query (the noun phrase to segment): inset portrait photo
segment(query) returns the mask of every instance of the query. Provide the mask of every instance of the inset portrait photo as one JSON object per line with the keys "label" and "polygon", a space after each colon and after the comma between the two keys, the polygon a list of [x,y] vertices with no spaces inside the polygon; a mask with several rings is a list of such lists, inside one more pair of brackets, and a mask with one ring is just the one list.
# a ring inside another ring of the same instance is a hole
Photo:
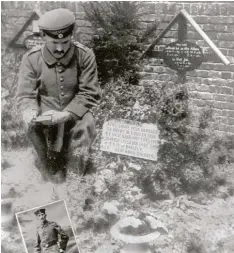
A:
{"label": "inset portrait photo", "polygon": [[58,201],[17,213],[16,212],[16,216],[18,224],[25,248],[27,253],[80,253],[79,249],[72,226],[71,221],[67,209],[66,204],[64,200],[60,200]]}

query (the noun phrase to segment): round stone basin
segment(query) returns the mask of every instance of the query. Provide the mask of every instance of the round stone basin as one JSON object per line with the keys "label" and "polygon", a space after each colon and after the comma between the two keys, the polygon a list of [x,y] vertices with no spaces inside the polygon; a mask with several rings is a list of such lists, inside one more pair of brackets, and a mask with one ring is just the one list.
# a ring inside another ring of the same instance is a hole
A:
{"label": "round stone basin", "polygon": [[142,221],[139,220],[134,217],[127,217],[125,218],[124,218],[118,222],[111,228],[110,232],[112,236],[115,240],[117,240],[130,244],[139,244],[148,243],[156,239],[161,235],[160,233],[156,231],[145,235],[141,235],[137,236],[120,233],[123,228],[131,226],[132,227],[136,229],[142,224]]}

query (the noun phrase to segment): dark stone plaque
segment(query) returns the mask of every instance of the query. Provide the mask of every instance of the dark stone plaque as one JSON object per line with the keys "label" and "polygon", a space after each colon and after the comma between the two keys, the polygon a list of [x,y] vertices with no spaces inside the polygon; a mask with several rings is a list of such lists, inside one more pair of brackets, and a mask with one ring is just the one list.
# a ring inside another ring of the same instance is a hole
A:
{"label": "dark stone plaque", "polygon": [[166,46],[163,52],[163,57],[164,61],[171,69],[176,70],[180,72],[184,72],[193,70],[199,67],[200,65],[203,61],[203,55],[202,50],[200,47],[193,43],[185,41],[181,42],[178,41],[171,43]]}
{"label": "dark stone plaque", "polygon": [[24,41],[24,45],[25,43],[26,48],[30,49],[34,47],[39,45],[43,45],[44,43],[44,42],[40,36],[32,35],[28,36]]}

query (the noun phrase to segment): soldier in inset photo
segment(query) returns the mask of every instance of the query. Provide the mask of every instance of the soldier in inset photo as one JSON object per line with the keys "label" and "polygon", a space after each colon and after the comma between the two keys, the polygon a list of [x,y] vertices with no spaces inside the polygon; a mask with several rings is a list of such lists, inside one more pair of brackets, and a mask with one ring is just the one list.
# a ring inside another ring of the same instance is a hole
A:
{"label": "soldier in inset photo", "polygon": [[96,135],[94,119],[90,109],[98,104],[100,97],[100,90],[95,56],[92,50],[78,42],[72,41],[75,24],[75,17],[73,13],[67,9],[61,8],[49,11],[40,17],[38,24],[40,30],[40,34],[45,43],[43,46],[34,47],[26,53],[23,57],[20,68],[17,94],[19,109],[22,119],[25,124],[25,130],[35,149],[39,159],[36,159],[36,165],[45,180],[51,180],[57,182],[64,182],[69,159],[75,149],[87,151],[91,145]]}
{"label": "soldier in inset photo", "polygon": [[36,240],[34,250],[35,248],[35,253],[38,252],[38,253],[45,252],[57,252],[65,252],[69,238],[68,236],[59,225],[55,222],[49,221],[47,220],[46,209],[42,208],[43,209],[39,209],[34,213],[41,224],[37,227],[36,236]]}
{"label": "soldier in inset photo", "polygon": [[16,215],[19,227],[21,234],[25,247],[27,253],[79,253],[79,249],[67,210],[64,201],[58,201],[39,207],[17,213]]}

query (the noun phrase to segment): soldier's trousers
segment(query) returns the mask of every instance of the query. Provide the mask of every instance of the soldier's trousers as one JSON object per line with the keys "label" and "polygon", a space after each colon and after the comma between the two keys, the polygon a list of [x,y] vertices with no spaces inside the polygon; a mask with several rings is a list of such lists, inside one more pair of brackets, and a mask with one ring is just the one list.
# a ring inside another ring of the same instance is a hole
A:
{"label": "soldier's trousers", "polygon": [[59,252],[59,247],[56,245],[53,246],[45,249],[43,249],[43,253],[59,253],[60,251]]}
{"label": "soldier's trousers", "polygon": [[45,132],[48,128],[48,126],[40,125],[33,125],[29,127],[28,132],[28,136],[32,142],[38,155],[40,163],[39,166],[42,173],[55,174],[58,169],[63,169],[70,165],[71,166],[75,165],[73,160],[71,159],[82,150],[87,153],[96,135],[95,122],[92,114],[89,112],[84,115],[82,119],[76,121],[72,120],[65,123],[64,129],[63,144],[62,148],[60,152],[55,152],[51,151],[49,147],[47,138],[53,138],[53,136],[46,136]]}

